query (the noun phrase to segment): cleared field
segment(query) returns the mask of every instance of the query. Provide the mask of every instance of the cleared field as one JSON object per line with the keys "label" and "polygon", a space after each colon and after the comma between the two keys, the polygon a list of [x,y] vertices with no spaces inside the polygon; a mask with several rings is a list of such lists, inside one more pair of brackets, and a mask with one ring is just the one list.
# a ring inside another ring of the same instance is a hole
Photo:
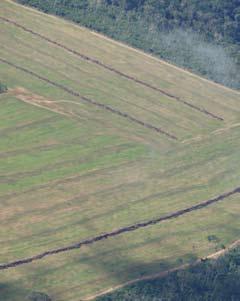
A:
{"label": "cleared field", "polygon": [[[0,2],[0,78],[9,88],[8,92],[0,96],[0,265],[73,244],[85,239],[144,221],[152,220],[192,206],[240,187],[240,94],[197,77],[144,54],[60,19],[51,17],[5,0]],[[239,238],[240,230],[240,196],[237,192],[218,203],[164,222],[110,238],[76,250],[51,256],[30,264],[0,271],[0,300],[22,301],[30,291],[45,291],[56,300],[78,301],[111,287],[141,276],[152,274],[206,255]],[[208,235],[217,235],[218,242],[208,241]]]}

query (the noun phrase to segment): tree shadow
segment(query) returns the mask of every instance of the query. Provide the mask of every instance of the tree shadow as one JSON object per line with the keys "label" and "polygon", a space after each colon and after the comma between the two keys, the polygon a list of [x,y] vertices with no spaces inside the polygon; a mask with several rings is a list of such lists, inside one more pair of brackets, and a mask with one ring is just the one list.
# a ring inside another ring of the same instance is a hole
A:
{"label": "tree shadow", "polygon": [[[0,282],[0,301],[11,300],[11,301],[20,300],[24,301],[27,300],[26,298],[29,293],[29,290],[26,289],[16,282]],[[14,296],[16,296],[16,300],[15,298]]]}
{"label": "tree shadow", "polygon": [[[91,286],[91,280],[81,279],[68,287],[63,284],[62,288],[57,288],[58,293],[55,295],[51,292],[46,290],[45,286],[51,277],[51,275],[56,275],[64,271],[69,271],[64,274],[65,279],[68,279],[69,275],[72,271],[67,268],[74,265],[77,270],[86,264],[88,265],[88,271],[92,273],[94,270],[98,274],[99,288],[92,292],[93,294],[108,288],[108,283],[107,278],[112,280],[112,283],[117,285],[125,284],[132,280],[153,275],[183,264],[187,262],[196,262],[197,258],[193,253],[186,254],[180,259],[174,259],[169,256],[162,260],[160,255],[158,260],[152,260],[148,258],[148,262],[144,261],[142,257],[138,257],[137,250],[160,241],[164,242],[165,234],[160,238],[155,236],[145,241],[144,237],[139,241],[133,241],[126,245],[126,237],[122,235],[119,237],[105,241],[99,242],[94,245],[68,253],[66,258],[64,254],[56,255],[61,262],[61,266],[48,266],[45,261],[39,261],[37,269],[28,265],[24,276],[25,280],[19,280],[14,283],[4,283],[0,284],[0,301],[28,301],[27,296],[34,291],[39,291],[39,282],[44,283],[41,287],[40,292],[46,293],[51,297],[53,301],[57,301],[61,296],[61,291],[66,293],[67,291],[71,292],[72,289],[79,290],[79,295],[81,295],[81,289],[85,286]],[[27,285],[26,280],[31,278],[35,279],[31,291],[23,286]],[[103,283],[101,285],[101,275],[104,275]],[[54,287],[52,291],[56,291]]]}

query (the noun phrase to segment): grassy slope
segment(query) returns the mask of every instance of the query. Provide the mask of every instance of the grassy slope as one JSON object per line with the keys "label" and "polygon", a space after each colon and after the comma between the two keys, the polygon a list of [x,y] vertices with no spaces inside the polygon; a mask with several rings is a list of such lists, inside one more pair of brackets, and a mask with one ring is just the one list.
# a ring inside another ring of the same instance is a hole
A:
{"label": "grassy slope", "polygon": [[[240,132],[237,124],[240,118],[239,93],[232,91],[198,78],[152,58],[59,19],[33,11],[7,1],[0,1],[0,15],[11,19],[87,55],[181,97],[224,118],[224,122],[212,119],[150,89],[139,85],[83,60],[20,29],[1,21],[1,42],[0,57],[8,60],[77,91],[83,96],[87,96],[167,130],[178,137],[180,141],[172,141],[166,137],[103,110],[82,102],[77,98],[5,64],[1,64],[0,75],[10,88],[23,87],[52,101],[66,100],[60,105],[63,111],[75,113],[71,118],[22,102],[15,91],[0,96],[0,131],[1,135],[0,154],[0,234],[1,240],[0,261],[5,262],[38,253],[47,249],[65,245],[93,235],[138,221],[155,217],[212,197],[239,186],[239,160]],[[213,207],[187,215],[176,220],[118,237],[81,250],[52,257],[37,263],[0,273],[1,297],[5,300],[22,300],[29,290],[46,291],[57,300],[75,300],[144,274],[150,274],[178,264],[180,259],[187,261],[207,254],[224,244],[228,244],[239,235],[239,196],[236,195]],[[207,237],[212,233],[220,238],[219,246],[207,241]]]}

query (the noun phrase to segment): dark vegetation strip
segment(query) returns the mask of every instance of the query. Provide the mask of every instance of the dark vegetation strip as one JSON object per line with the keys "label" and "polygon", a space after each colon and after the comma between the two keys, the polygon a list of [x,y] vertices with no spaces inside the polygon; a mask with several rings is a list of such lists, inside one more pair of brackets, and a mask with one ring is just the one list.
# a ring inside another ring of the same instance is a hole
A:
{"label": "dark vegetation strip", "polygon": [[[76,136],[74,139],[66,139],[66,141],[64,142],[58,141],[60,142],[55,142],[47,144],[40,144],[32,147],[28,147],[25,145],[26,147],[8,151],[0,152],[0,159],[3,158],[12,157],[18,155],[26,154],[30,154],[35,152],[37,151],[38,152],[51,150],[57,147],[62,147],[66,145],[79,145],[79,141]],[[88,142],[88,139],[81,139],[81,143],[85,143]],[[47,123],[49,125],[51,125],[53,120],[52,121]],[[44,142],[46,141],[45,139]]]}
{"label": "dark vegetation strip", "polygon": [[50,250],[34,256],[14,261],[8,263],[4,263],[0,265],[0,270],[4,270],[17,267],[18,266],[27,264],[44,258],[50,256],[80,248],[85,245],[90,245],[99,241],[120,235],[121,234],[138,230],[138,229],[143,228],[160,223],[164,221],[174,219],[178,217],[186,214],[209,206],[231,196],[235,194],[240,193],[240,187],[239,187],[231,191],[220,195],[212,199],[207,200],[190,207],[180,210],[174,212],[169,214],[149,221],[137,223],[129,226],[120,228],[112,231],[104,233],[94,237],[86,239],[74,244],[68,246]]}
{"label": "dark vegetation strip", "polygon": [[126,144],[118,144],[120,145],[115,145],[111,146],[103,147],[97,151],[97,157],[95,153],[90,154],[92,153],[89,152],[84,155],[82,154],[80,159],[75,158],[73,159],[68,159],[64,160],[54,163],[49,163],[46,165],[41,166],[41,167],[31,171],[24,171],[18,172],[11,174],[4,173],[4,175],[0,175],[0,183],[13,183],[25,177],[30,177],[38,176],[47,172],[73,165],[76,166],[83,164],[89,163],[90,162],[88,161],[93,162],[96,157],[101,158],[99,157],[104,157],[112,153],[121,152],[126,150]]}
{"label": "dark vegetation strip", "polygon": [[161,93],[193,109],[205,114],[206,115],[215,119],[223,121],[224,119],[210,112],[203,108],[201,108],[184,100],[179,97],[172,94],[166,91],[156,87],[144,81],[138,79],[113,68],[113,67],[106,65],[103,63],[95,59],[85,55],[81,53],[55,41],[50,39],[43,35],[33,31],[25,26],[21,25],[14,21],[8,19],[4,17],[0,17],[0,19],[13,25],[40,38],[61,48],[66,50],[71,53],[81,58],[82,59],[98,65],[116,74],[133,81],[139,84]]}
{"label": "dark vegetation strip", "polygon": [[[24,190],[17,192],[15,192],[8,194],[0,196],[0,201],[4,202],[13,198],[19,197],[34,192],[47,188],[53,188],[57,186],[58,185],[64,185],[70,183],[75,183],[85,178],[95,176],[102,175],[102,173],[106,172],[108,173],[114,167],[110,166],[112,167],[99,168],[101,169],[94,170],[94,169],[82,174],[78,174],[73,176],[71,176],[57,180],[48,182],[43,184],[34,185],[32,188]],[[125,162],[117,165],[117,168],[122,168],[129,167],[129,161]]]}
{"label": "dark vegetation strip", "polygon": [[144,127],[162,134],[174,140],[178,140],[177,137],[171,134],[160,128],[156,127],[155,126],[140,120],[124,112],[122,112],[108,105],[106,105],[102,103],[96,102],[95,100],[85,97],[81,95],[77,92],[63,85],[50,80],[40,75],[36,74],[36,73],[25,68],[17,65],[4,59],[0,58],[0,61],[13,67],[26,73],[50,84],[76,97],[79,97],[84,101],[88,103],[110,112],[114,114],[118,115],[127,119],[130,121],[140,125]]}
{"label": "dark vegetation strip", "polygon": [[33,127],[36,127],[43,124],[44,123],[54,120],[57,120],[57,117],[55,116],[50,116],[52,117],[48,117],[37,120],[23,124],[19,125],[17,125],[13,127],[3,128],[5,129],[0,130],[0,134],[1,136],[8,135],[11,133],[21,130],[25,129],[29,129]]}
{"label": "dark vegetation strip", "polygon": [[0,159],[5,158],[13,157],[19,155],[25,154],[29,154],[33,153],[37,151],[38,152],[51,150],[57,147],[62,145],[59,143],[51,143],[53,144],[40,145],[33,147],[30,148],[26,148],[8,151],[9,152],[4,152],[0,153]]}

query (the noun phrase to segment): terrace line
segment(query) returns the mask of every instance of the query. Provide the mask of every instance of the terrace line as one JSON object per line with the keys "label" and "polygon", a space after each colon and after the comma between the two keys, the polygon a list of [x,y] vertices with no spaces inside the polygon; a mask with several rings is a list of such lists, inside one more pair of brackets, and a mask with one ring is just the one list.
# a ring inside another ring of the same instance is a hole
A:
{"label": "terrace line", "polygon": [[142,85],[169,97],[189,107],[194,110],[198,111],[214,119],[221,120],[219,121],[224,121],[224,119],[210,112],[203,108],[201,108],[184,100],[177,96],[173,95],[166,91],[162,89],[156,87],[152,85],[120,71],[113,68],[113,67],[106,65],[103,63],[95,59],[85,55],[55,41],[50,39],[47,37],[43,35],[33,31],[30,29],[12,20],[8,19],[4,17],[0,17],[0,19],[13,25],[21,29],[38,37],[67,51],[79,57],[84,60],[98,65],[112,72],[129,80],[131,80],[137,83],[138,84]]}
{"label": "terrace line", "polygon": [[0,270],[5,270],[30,263],[35,261],[40,260],[46,257],[61,253],[68,252],[75,249],[78,249],[85,245],[90,245],[96,242],[123,234],[123,233],[136,231],[136,230],[160,223],[167,220],[174,219],[178,217],[186,214],[190,212],[202,209],[227,198],[235,194],[240,193],[240,187],[239,187],[231,191],[220,195],[212,199],[207,200],[190,207],[180,210],[174,212],[164,216],[151,220],[145,222],[141,222],[125,227],[114,230],[110,232],[104,233],[94,237],[83,240],[75,244],[60,248],[46,251],[46,252],[30,257],[6,263],[0,265]]}
{"label": "terrace line", "polygon": [[77,92],[63,85],[50,80],[40,75],[36,74],[36,73],[25,68],[17,65],[2,58],[0,58],[0,62],[4,63],[14,68],[22,71],[33,76],[54,86],[61,89],[70,94],[74,96],[79,97],[84,101],[93,105],[101,108],[114,114],[118,115],[127,119],[130,121],[140,125],[144,127],[157,132],[164,135],[173,140],[178,140],[178,138],[172,134],[171,134],[166,131],[151,124],[147,123],[132,116],[124,112],[122,112],[108,105],[101,103],[89,98],[85,97],[81,95]]}

